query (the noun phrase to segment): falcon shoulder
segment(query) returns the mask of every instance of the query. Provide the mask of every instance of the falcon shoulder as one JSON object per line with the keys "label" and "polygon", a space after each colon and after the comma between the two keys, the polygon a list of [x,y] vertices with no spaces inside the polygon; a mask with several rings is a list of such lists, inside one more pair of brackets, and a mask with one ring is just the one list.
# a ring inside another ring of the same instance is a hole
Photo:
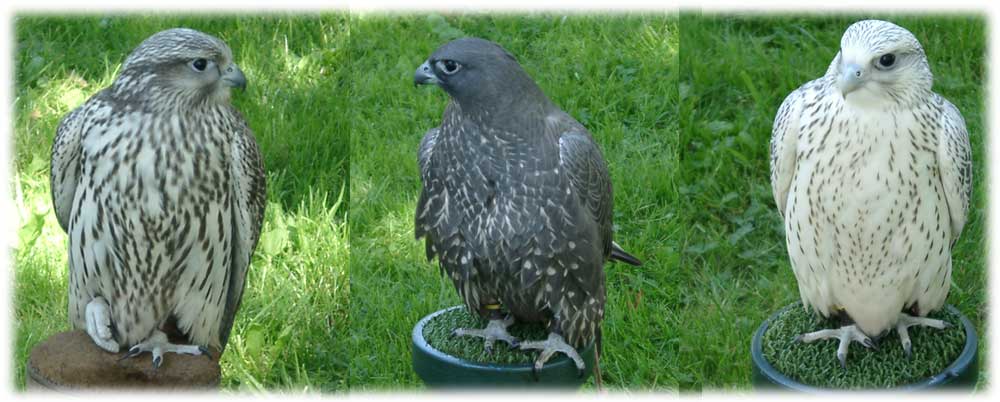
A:
{"label": "falcon shoulder", "polygon": [[431,158],[440,128],[436,127],[427,131],[421,141],[418,150],[418,167],[419,165],[421,179],[426,182],[429,178],[428,173],[430,168]]}
{"label": "falcon shoulder", "polygon": [[73,110],[62,119],[57,129],[52,148],[51,156],[50,185],[54,209],[58,221],[63,230],[68,232],[73,206],[73,202],[81,175],[82,139],[84,135],[88,112],[104,107],[96,95],[85,104]]}
{"label": "falcon shoulder", "polygon": [[231,147],[232,162],[230,166],[232,177],[232,234],[233,244],[227,296],[220,329],[220,343],[225,349],[235,316],[240,306],[245,286],[245,281],[252,255],[259,239],[266,205],[266,187],[264,167],[259,148],[251,131],[240,114],[234,110],[236,126]]}
{"label": "falcon shoulder", "polygon": [[973,184],[972,179],[972,152],[965,123],[958,109],[942,97],[935,95],[935,102],[941,104],[940,129],[938,135],[938,144],[937,153],[940,174],[951,223],[952,245],[957,240],[966,222]]}
{"label": "falcon shoulder", "polygon": [[[430,220],[436,215],[433,210],[441,207],[439,202],[442,196],[447,198],[447,194],[430,195],[432,180],[430,172],[432,155],[440,128],[435,127],[427,131],[421,141],[418,150],[418,165],[420,172],[420,178],[422,182],[422,187],[415,212],[415,238],[419,239],[427,235],[431,224]],[[432,238],[427,237],[425,247],[426,257],[428,261],[432,260],[435,254]]]}
{"label": "falcon shoulder", "polygon": [[601,246],[605,258],[610,258],[612,251],[612,221],[613,199],[612,186],[607,166],[597,145],[589,133],[578,124],[571,124],[559,136],[559,153],[561,170],[566,173],[572,190],[580,202],[595,220],[602,242]]}
{"label": "falcon shoulder", "polygon": [[772,130],[772,137],[770,143],[770,174],[772,193],[782,219],[784,220],[789,189],[796,169],[798,139],[800,128],[800,121],[807,88],[810,84],[806,85],[797,89],[787,96],[780,107],[775,117]]}

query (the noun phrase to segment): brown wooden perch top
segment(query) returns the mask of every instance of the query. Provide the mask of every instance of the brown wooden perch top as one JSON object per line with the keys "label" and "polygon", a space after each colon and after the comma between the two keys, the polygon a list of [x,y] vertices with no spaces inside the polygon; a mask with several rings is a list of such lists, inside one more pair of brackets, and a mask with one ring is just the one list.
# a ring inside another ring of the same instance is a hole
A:
{"label": "brown wooden perch top", "polygon": [[144,388],[213,389],[218,387],[221,373],[218,361],[219,353],[213,350],[212,357],[184,355],[170,353],[165,355],[163,364],[157,369],[153,369],[151,353],[147,353],[128,359],[121,359],[128,350],[113,354],[99,348],[83,330],[55,334],[34,347],[26,364],[28,389],[47,389],[63,391],[83,389],[106,388],[139,389]]}

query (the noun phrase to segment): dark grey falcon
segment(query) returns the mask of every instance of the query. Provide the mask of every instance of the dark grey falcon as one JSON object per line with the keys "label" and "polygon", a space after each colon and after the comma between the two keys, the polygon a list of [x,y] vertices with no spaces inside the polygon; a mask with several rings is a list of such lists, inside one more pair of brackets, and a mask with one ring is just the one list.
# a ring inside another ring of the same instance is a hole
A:
{"label": "dark grey falcon", "polygon": [[209,348],[224,351],[244,289],[247,270],[259,236],[265,204],[265,176],[258,146],[244,118],[230,103],[231,88],[245,88],[246,77],[234,62],[230,48],[218,38],[190,29],[170,29],[150,36],[129,54],[112,84],[64,117],[58,128],[52,151],[51,184],[54,207],[59,223],[69,235],[69,317],[74,328],[84,329],[98,346],[112,353],[128,347],[128,357],[151,351],[155,368],[163,364],[163,353],[208,354]]}
{"label": "dark grey falcon", "polygon": [[[415,237],[426,237],[426,258],[438,257],[442,272],[450,278],[469,311],[490,320],[485,329],[455,329],[455,335],[482,337],[489,351],[496,339],[524,349],[542,350],[533,367],[538,370],[554,353],[561,352],[573,359],[582,374],[585,364],[575,349],[599,339],[605,303],[604,262],[610,259],[638,265],[639,261],[612,242],[612,185],[603,156],[587,129],[551,102],[511,54],[495,43],[475,38],[462,38],[441,46],[415,71],[414,84],[436,84],[451,96],[441,126],[427,131],[417,153],[423,186],[416,210]],[[520,342],[505,330],[515,321],[546,323],[549,334],[547,340]]]}

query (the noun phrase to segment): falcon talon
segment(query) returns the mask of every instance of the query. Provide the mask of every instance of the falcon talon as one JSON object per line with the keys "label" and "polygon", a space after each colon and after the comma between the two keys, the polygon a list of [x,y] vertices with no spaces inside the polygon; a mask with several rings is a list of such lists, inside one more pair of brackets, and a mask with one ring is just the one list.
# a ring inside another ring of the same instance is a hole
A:
{"label": "falcon talon", "polygon": [[211,353],[207,347],[201,346],[199,344],[198,348],[199,352],[210,360],[213,360],[213,357]]}
{"label": "falcon talon", "polygon": [[127,353],[117,360],[120,361],[131,358],[137,356],[143,352],[143,351],[136,346],[133,346]]}
{"label": "falcon talon", "polygon": [[161,365],[163,361],[163,360],[162,356],[157,356],[153,358],[152,362],[154,370],[159,368]]}
{"label": "falcon talon", "polygon": [[843,365],[846,365],[846,359],[849,352],[849,346],[851,342],[857,342],[868,348],[875,346],[874,342],[867,336],[855,325],[849,325],[836,329],[826,329],[803,334],[798,336],[803,343],[811,343],[820,340],[829,339],[838,341],[837,357]]}
{"label": "falcon talon", "polygon": [[482,338],[484,341],[484,348],[487,354],[492,354],[495,341],[500,340],[509,344],[513,342],[516,344],[517,340],[507,332],[506,328],[512,324],[512,320],[500,319],[491,319],[485,328],[481,329],[472,329],[460,328],[454,329],[451,333],[452,338],[459,336],[469,336]]}
{"label": "falcon talon", "polygon": [[102,297],[94,297],[86,306],[84,315],[86,331],[97,346],[111,353],[118,353],[120,348],[119,344],[114,340],[113,329],[110,315],[110,308],[106,300]]}

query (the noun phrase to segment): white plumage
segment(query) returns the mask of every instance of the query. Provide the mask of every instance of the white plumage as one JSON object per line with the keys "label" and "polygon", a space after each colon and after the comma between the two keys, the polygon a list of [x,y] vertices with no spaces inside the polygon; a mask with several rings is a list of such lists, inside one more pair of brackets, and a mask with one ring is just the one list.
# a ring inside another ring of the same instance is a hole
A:
{"label": "white plumage", "polygon": [[776,116],[771,143],[771,178],[773,194],[784,222],[789,255],[804,305],[824,316],[839,316],[852,323],[836,333],[805,334],[804,341],[833,337],[841,338],[842,360],[846,357],[846,345],[851,339],[871,345],[869,338],[894,328],[900,329],[906,351],[910,348],[904,327],[917,324],[944,327],[940,321],[919,318],[941,307],[948,293],[951,271],[951,248],[965,224],[971,188],[971,153],[964,121],[955,106],[931,91],[933,78],[921,45],[909,31],[888,22],[868,20],[853,24],[843,35],[841,49],[824,76],[800,87],[786,98]]}

